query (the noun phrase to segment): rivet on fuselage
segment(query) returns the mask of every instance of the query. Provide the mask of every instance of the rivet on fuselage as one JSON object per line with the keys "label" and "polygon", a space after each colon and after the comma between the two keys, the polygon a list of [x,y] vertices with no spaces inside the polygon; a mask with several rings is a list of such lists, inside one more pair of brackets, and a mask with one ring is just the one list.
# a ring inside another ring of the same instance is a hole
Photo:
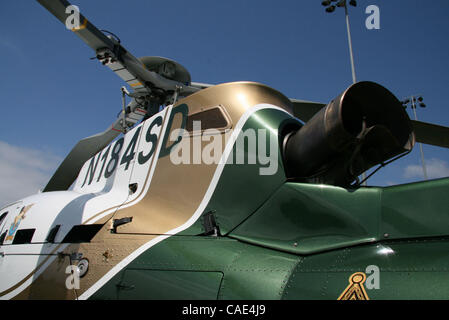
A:
{"label": "rivet on fuselage", "polygon": [[109,249],[105,251],[102,255],[104,257],[104,261],[106,262],[110,261],[108,260],[113,257],[112,253],[110,252],[113,251]]}

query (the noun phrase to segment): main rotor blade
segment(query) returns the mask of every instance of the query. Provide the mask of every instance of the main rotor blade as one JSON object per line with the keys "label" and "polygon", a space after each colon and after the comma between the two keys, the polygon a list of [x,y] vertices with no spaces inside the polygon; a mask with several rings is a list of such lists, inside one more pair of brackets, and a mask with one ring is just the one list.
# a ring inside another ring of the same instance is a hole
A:
{"label": "main rotor blade", "polygon": [[433,124],[412,120],[412,123],[416,138],[416,141],[426,144],[447,148],[449,148],[449,127],[440,126],[440,125]]}
{"label": "main rotor blade", "polygon": [[[80,13],[79,26],[77,29],[72,29],[83,41],[93,49],[96,50],[100,48],[107,47],[112,49],[114,44],[104,33],[99,30],[82,15]],[[68,1],[64,0],[36,0],[51,13],[61,22],[65,24],[71,13],[66,13],[66,9],[71,5]]]}
{"label": "main rotor blade", "polygon": [[[133,88],[137,91],[150,91],[150,87],[153,86],[165,90],[176,90],[177,86],[181,88],[180,93],[190,94],[199,90],[187,84],[165,78],[155,72],[147,70],[142,62],[128,51],[116,40],[107,36],[97,28],[81,14],[79,14],[79,27],[71,29],[75,34],[96,52],[97,57],[102,63],[106,65]],[[45,8],[64,24],[74,11],[68,10],[70,13],[66,13],[66,8],[72,4],[65,0],[36,0]],[[148,81],[152,85],[147,85]]]}

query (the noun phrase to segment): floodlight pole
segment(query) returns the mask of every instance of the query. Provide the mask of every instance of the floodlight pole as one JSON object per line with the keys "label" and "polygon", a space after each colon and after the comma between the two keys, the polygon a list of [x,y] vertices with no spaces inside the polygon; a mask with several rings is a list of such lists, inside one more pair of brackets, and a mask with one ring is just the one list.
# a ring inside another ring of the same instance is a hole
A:
{"label": "floodlight pole", "polygon": [[[357,83],[356,82],[356,77],[354,59],[352,46],[352,42],[350,30],[349,16],[348,11],[347,5],[347,1],[345,0],[344,2],[345,14],[347,30],[348,37],[348,41],[350,54],[350,58],[352,75],[353,84]],[[364,172],[363,171],[362,176],[363,186],[367,186],[366,177],[366,173]]]}
{"label": "floodlight pole", "polygon": [[[350,54],[350,58],[352,75],[353,84],[357,83],[356,82],[356,77],[354,60],[352,44],[352,40],[350,31],[349,14],[348,15],[347,1],[345,0],[344,2],[345,14],[346,24],[347,28],[348,42]],[[366,174],[364,171],[362,174],[362,181],[365,181],[361,184],[364,186],[367,186],[366,178]]]}
{"label": "floodlight pole", "polygon": [[346,22],[348,38],[348,40],[350,55],[351,64],[352,76],[353,84],[357,83],[356,82],[356,78],[354,61],[351,36],[350,30],[349,17],[347,5],[345,0],[344,6],[345,10]]}
{"label": "floodlight pole", "polygon": [[[352,76],[353,84],[357,83],[356,82],[355,66],[352,46],[352,42],[350,30],[349,16],[348,9],[347,0],[323,0],[322,5],[326,7],[326,12],[330,13],[334,12],[336,7],[344,7],[345,11],[345,17],[348,37],[348,41],[349,47],[350,57]],[[357,4],[355,0],[351,0],[349,5],[356,6]],[[332,2],[336,2],[334,1],[338,1],[337,5],[332,5]]]}
{"label": "floodlight pole", "polygon": [[[351,35],[350,31],[350,27],[349,18],[347,3],[347,0],[340,0],[337,5],[337,7],[339,7],[343,6],[345,10],[345,17],[347,30],[350,58],[351,66],[352,78],[353,84],[355,84],[357,80],[356,79],[355,67],[354,60]],[[363,171],[362,176],[363,186],[367,186],[366,177],[366,173],[364,172]],[[326,9],[327,12],[332,12],[335,10],[335,6],[333,5]],[[323,1],[322,4],[323,6],[327,6],[331,5],[331,1]],[[356,2],[354,0],[354,4],[350,2],[350,4],[355,6]],[[333,0],[332,2],[333,2],[337,0]]]}

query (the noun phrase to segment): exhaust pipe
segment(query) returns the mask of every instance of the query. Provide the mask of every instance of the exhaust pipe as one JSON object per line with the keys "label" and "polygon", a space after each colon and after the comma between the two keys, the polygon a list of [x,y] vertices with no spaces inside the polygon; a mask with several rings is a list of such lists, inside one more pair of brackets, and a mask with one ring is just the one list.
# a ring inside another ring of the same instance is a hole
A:
{"label": "exhaust pipe", "polygon": [[415,139],[410,119],[399,101],[389,90],[378,84],[371,82],[360,82],[351,86],[321,110],[301,128],[286,135],[283,142],[283,156],[287,177],[294,180],[313,183],[323,183],[347,187],[356,180],[359,175],[374,166],[382,163],[402,153],[411,151],[415,143]]}

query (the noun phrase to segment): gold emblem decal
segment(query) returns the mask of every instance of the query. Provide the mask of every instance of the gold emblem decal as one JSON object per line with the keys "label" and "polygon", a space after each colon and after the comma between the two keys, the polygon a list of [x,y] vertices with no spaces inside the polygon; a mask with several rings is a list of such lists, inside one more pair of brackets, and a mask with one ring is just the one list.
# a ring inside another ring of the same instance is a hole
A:
{"label": "gold emblem decal", "polygon": [[353,274],[349,277],[349,284],[337,300],[369,300],[369,298],[364,287],[364,283],[366,280],[366,275],[362,272],[358,272]]}

